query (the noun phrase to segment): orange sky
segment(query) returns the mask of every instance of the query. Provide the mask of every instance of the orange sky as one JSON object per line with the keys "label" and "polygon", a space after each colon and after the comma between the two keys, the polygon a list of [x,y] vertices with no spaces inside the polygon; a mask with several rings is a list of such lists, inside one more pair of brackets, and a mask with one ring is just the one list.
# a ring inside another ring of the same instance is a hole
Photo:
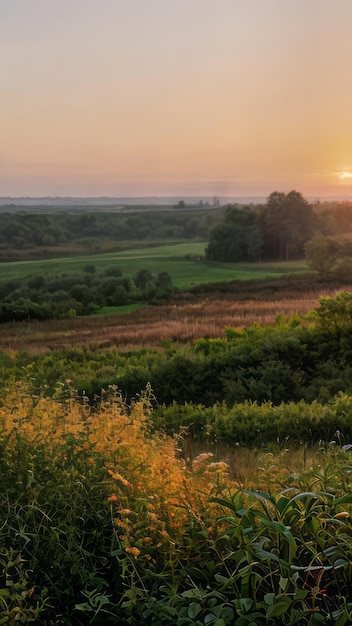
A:
{"label": "orange sky", "polygon": [[352,50],[352,0],[111,0],[0,0],[0,196],[39,195],[218,195],[222,196],[267,195],[272,191],[296,189],[307,196],[322,197],[326,195],[352,197]]}

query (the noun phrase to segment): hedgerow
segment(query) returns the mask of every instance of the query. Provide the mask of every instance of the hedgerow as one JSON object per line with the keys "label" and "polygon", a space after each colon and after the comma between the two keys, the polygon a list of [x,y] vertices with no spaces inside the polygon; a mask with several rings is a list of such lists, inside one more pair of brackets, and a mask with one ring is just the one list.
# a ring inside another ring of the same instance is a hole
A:
{"label": "hedgerow", "polygon": [[330,403],[325,404],[315,401],[308,403],[301,401],[297,403],[292,402],[275,405],[271,402],[262,403],[247,401],[229,406],[224,402],[208,407],[198,404],[187,403],[179,406],[175,401],[171,406],[161,405],[156,408],[153,419],[157,427],[163,428],[169,433],[175,433],[186,427],[191,435],[199,440],[224,444],[229,446],[238,445],[262,447],[274,442],[315,445],[322,441],[331,441],[339,433],[340,441],[347,443],[352,440],[352,399],[350,395],[340,393]]}

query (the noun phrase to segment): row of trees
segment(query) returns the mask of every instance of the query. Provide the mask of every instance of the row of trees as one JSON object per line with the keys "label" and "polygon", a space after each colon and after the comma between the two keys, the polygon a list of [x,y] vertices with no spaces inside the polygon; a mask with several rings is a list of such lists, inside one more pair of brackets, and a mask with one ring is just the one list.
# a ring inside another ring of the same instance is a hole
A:
{"label": "row of trees", "polygon": [[307,202],[299,192],[291,191],[287,195],[281,192],[272,192],[264,206],[228,206],[221,221],[213,229],[206,252],[206,259],[213,261],[230,262],[268,260],[286,260],[305,256],[309,267],[324,278],[333,272],[338,273],[340,277],[352,275],[352,241],[343,237],[339,227],[352,228],[352,203],[335,203],[322,208],[319,204],[314,207]]}
{"label": "row of trees", "polygon": [[292,191],[287,194],[280,192],[273,192],[269,197],[265,205],[249,206],[243,207],[228,205],[223,219],[212,231],[206,253],[207,260],[237,262],[235,261],[282,260],[303,256],[304,252],[304,245],[313,235],[319,224],[319,217],[313,208],[299,192]]}
{"label": "row of trees", "polygon": [[216,210],[210,209],[195,209],[180,213],[176,210],[169,209],[156,211],[146,210],[123,212],[76,212],[38,213],[32,212],[0,213],[0,248],[11,248],[22,249],[39,246],[49,247],[66,244],[75,241],[86,241],[88,247],[90,238],[109,238],[117,241],[177,238],[193,239],[191,238],[207,239],[211,228],[218,218]]}

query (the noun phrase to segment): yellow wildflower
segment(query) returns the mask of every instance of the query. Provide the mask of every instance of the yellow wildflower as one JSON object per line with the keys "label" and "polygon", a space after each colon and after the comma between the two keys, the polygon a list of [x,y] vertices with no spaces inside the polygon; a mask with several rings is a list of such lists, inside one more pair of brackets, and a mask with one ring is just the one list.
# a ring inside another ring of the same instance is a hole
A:
{"label": "yellow wildflower", "polygon": [[145,544],[149,544],[153,543],[153,541],[152,537],[148,536],[142,539],[142,543]]}
{"label": "yellow wildflower", "polygon": [[126,547],[125,549],[126,553],[131,554],[135,559],[139,556],[141,552],[138,548],[134,547]]}
{"label": "yellow wildflower", "polygon": [[121,519],[117,518],[113,521],[115,521],[116,526],[123,528],[124,527],[124,523]]}

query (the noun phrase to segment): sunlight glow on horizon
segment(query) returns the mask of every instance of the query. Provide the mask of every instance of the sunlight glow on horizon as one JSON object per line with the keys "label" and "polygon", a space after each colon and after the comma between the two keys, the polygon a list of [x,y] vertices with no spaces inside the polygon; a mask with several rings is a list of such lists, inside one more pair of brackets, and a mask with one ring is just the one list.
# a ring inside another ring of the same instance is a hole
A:
{"label": "sunlight glow on horizon", "polygon": [[352,172],[344,171],[341,172],[340,171],[338,175],[340,179],[340,180],[344,181],[344,180],[352,178]]}
{"label": "sunlight glow on horizon", "polygon": [[0,196],[43,195],[266,195],[275,189],[300,191],[305,195],[339,195],[352,176],[347,163],[352,150],[352,131],[349,126],[352,84],[348,79],[352,49],[349,27],[352,17],[351,0],[340,0],[333,6],[329,0],[299,0],[295,3],[284,3],[280,0],[246,0],[245,4],[224,0],[180,0],[177,4],[154,0],[100,0],[62,0],[58,3],[48,3],[44,0],[13,0],[0,7],[0,30],[3,52],[0,58],[1,86],[0,132]]}

